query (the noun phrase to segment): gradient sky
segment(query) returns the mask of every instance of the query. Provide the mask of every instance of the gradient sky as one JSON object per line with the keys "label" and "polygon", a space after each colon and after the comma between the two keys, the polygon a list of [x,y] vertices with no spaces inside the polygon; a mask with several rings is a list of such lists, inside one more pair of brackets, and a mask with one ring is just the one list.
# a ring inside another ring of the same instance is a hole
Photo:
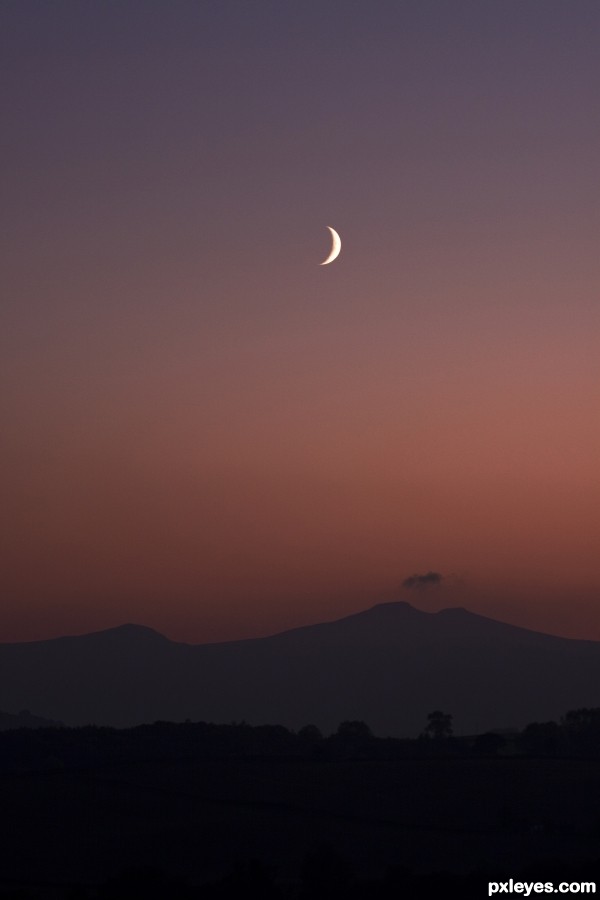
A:
{"label": "gradient sky", "polygon": [[[405,596],[426,610],[459,603],[479,612],[563,635],[600,638],[600,7],[597,0],[181,0],[5,1],[0,6],[2,149],[1,315],[3,560],[0,640],[34,639],[139,621],[181,640],[202,641],[254,636],[346,614],[393,597],[405,576],[434,569],[448,577],[442,586]],[[341,232],[340,260],[320,268],[329,248],[327,224]]]}

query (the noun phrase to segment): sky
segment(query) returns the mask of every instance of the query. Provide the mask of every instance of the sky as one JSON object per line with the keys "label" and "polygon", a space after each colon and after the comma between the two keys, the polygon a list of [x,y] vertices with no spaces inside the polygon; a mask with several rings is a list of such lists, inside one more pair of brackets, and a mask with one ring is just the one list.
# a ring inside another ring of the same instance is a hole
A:
{"label": "sky", "polygon": [[[600,640],[600,6],[595,0],[174,0],[54,0],[5,0],[0,6],[0,101],[2,110],[0,355],[2,540],[0,641],[30,640],[139,622],[190,642],[245,638],[349,614],[384,599],[406,599],[429,612],[450,604],[553,633]],[[441,583],[422,589],[400,588],[407,575],[441,572]],[[343,248],[337,261],[320,267],[330,248],[328,224],[340,233]]]}

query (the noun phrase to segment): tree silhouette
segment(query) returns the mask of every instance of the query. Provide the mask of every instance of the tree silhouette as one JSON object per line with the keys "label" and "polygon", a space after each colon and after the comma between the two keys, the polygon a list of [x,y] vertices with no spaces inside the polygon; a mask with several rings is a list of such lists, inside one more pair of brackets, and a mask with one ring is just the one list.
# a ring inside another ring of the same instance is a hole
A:
{"label": "tree silhouette", "polygon": [[567,712],[561,720],[561,725],[564,732],[572,749],[579,753],[597,755],[600,751],[600,708],[579,708]]}
{"label": "tree silhouette", "polygon": [[323,739],[323,736],[319,728],[313,724],[307,724],[298,730],[298,738],[307,743],[312,744],[310,745],[317,743]]}
{"label": "tree silhouette", "polygon": [[427,724],[423,732],[423,736],[439,740],[446,739],[452,736],[453,732],[452,721],[453,718],[451,714],[447,714],[439,710],[436,710],[428,714],[427,720]]}
{"label": "tree silhouette", "polygon": [[551,721],[543,723],[529,723],[519,736],[518,743],[520,751],[530,756],[556,756],[564,742],[564,737],[561,727],[555,722]]}
{"label": "tree silhouette", "polygon": [[340,723],[337,730],[337,734],[341,737],[367,739],[372,738],[372,733],[370,728],[364,721],[356,720],[349,721],[347,720]]}

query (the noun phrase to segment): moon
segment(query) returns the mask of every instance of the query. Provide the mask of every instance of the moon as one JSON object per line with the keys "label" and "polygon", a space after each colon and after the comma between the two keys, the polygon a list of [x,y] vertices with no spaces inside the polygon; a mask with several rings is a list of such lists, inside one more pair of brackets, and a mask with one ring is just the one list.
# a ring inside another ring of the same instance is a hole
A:
{"label": "moon", "polygon": [[332,245],[331,250],[327,258],[320,263],[320,265],[326,265],[334,261],[338,256],[341,250],[341,240],[338,233],[330,226],[327,227],[331,233],[332,239]]}

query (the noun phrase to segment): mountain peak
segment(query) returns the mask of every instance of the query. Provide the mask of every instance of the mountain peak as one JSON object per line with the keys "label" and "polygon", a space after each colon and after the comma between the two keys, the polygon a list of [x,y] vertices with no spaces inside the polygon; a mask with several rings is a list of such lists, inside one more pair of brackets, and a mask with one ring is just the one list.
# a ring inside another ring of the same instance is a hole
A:
{"label": "mountain peak", "polygon": [[366,610],[367,613],[375,610],[394,610],[398,611],[403,610],[418,612],[417,608],[407,601],[401,600],[397,600],[393,601],[385,601],[378,603]]}
{"label": "mountain peak", "polygon": [[429,614],[417,608],[407,601],[399,600],[397,601],[384,601],[376,604],[364,610],[362,610],[346,618],[362,617],[377,618],[377,619],[397,617],[411,617],[425,615]]}
{"label": "mountain peak", "polygon": [[447,607],[437,611],[434,615],[451,615],[455,617],[471,617],[475,616],[479,618],[489,618],[472,612],[464,607]]}
{"label": "mountain peak", "polygon": [[125,623],[114,627],[87,634],[84,637],[96,640],[103,640],[132,641],[130,640],[149,642],[167,642],[169,639],[156,630],[146,626],[134,623]]}
{"label": "mountain peak", "polygon": [[152,634],[162,636],[158,631],[148,626],[137,623],[133,623],[129,622],[103,630],[103,633],[115,632],[130,633],[139,633]]}

